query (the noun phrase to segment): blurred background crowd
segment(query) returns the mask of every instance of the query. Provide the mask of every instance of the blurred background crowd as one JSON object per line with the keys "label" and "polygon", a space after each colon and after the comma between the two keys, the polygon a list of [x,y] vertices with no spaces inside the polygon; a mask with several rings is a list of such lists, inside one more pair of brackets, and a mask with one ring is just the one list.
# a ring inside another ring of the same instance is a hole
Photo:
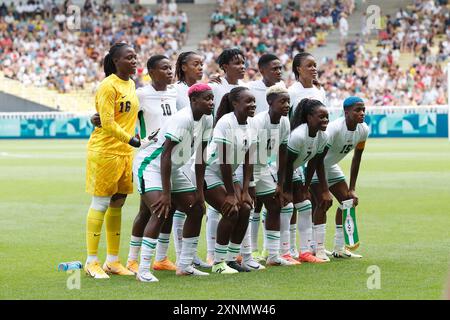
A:
{"label": "blurred background crowd", "polygon": [[[430,105],[447,103],[447,82],[446,67],[450,54],[450,25],[449,6],[446,0],[414,0],[407,8],[399,8],[396,14],[382,15],[378,30],[367,29],[367,16],[363,15],[359,32],[354,39],[347,38],[348,28],[347,18],[354,13],[355,0],[327,0],[311,1],[219,0],[210,18],[209,32],[206,38],[198,43],[198,51],[205,56],[205,80],[221,72],[215,60],[225,47],[238,47],[245,53],[247,70],[246,80],[258,79],[257,61],[263,53],[273,53],[279,57],[284,67],[285,84],[290,85],[295,80],[291,70],[292,59],[297,53],[327,46],[327,37],[331,31],[338,30],[341,36],[340,51],[319,61],[319,81],[327,93],[330,106],[337,106],[348,93],[359,95],[367,100],[367,105]],[[54,0],[25,1],[0,4],[0,71],[7,78],[18,80],[26,86],[43,87],[63,93],[85,89],[88,84],[96,84],[103,79],[102,60],[112,43],[122,41],[132,43],[138,53],[139,67],[136,82],[139,87],[149,81],[144,62],[153,54],[165,54],[174,61],[188,39],[190,22],[187,13],[179,9],[175,2],[165,2],[155,7],[141,6],[138,1],[120,0],[113,5],[109,0],[85,0],[80,12],[80,21],[70,14],[72,6],[69,0],[57,4]]]}

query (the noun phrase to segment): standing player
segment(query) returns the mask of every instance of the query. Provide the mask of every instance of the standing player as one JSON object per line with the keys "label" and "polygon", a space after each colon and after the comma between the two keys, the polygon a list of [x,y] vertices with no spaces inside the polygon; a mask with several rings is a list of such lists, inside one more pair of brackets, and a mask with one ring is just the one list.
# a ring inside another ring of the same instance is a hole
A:
{"label": "standing player", "polygon": [[198,53],[191,51],[186,52],[182,52],[177,58],[175,70],[175,74],[178,80],[174,85],[177,91],[177,109],[180,110],[183,108],[190,106],[190,101],[188,95],[188,91],[191,86],[199,82],[203,77],[203,58]]}
{"label": "standing player", "polygon": [[[206,166],[203,155],[212,129],[213,95],[210,87],[204,84],[196,84],[190,88],[188,92],[192,106],[184,108],[162,127],[158,135],[158,142],[139,152],[137,159],[140,159],[140,165],[135,167],[134,173],[140,183],[140,191],[145,203],[152,213],[144,232],[139,270],[136,279],[143,282],[154,282],[159,280],[150,271],[150,266],[155,250],[161,228],[164,223],[177,208],[186,213],[187,217],[183,229],[182,248],[178,264],[176,275],[185,275],[204,276],[209,274],[195,269],[192,265],[193,259],[196,253],[202,218],[205,209],[204,204],[203,186]],[[197,190],[188,176],[183,172],[182,168],[196,151],[195,171]]]}
{"label": "standing player", "polygon": [[[292,70],[295,76],[296,82],[289,87],[291,106],[290,114],[292,115],[301,100],[305,98],[318,100],[326,106],[326,95],[324,89],[319,85],[317,77],[318,76],[317,65],[314,56],[307,52],[303,52],[296,55],[293,60],[292,66]],[[309,235],[314,232],[309,230],[311,223],[307,223],[308,217],[312,222],[312,206],[309,200],[304,203],[294,203],[294,208],[296,212],[292,216],[290,223],[289,231],[285,234],[290,236],[286,238],[281,239],[285,246],[290,244],[290,253],[292,257],[299,258],[299,254],[296,245],[296,230],[299,229],[299,236],[302,243],[308,243],[313,246],[315,245]],[[299,260],[302,262],[316,262],[314,258],[306,252]],[[296,215],[299,215],[298,220]],[[282,233],[287,230],[282,230]]]}
{"label": "standing player", "polygon": [[280,82],[283,84],[282,79],[282,66],[281,62],[278,57],[272,54],[264,54],[259,58],[258,63],[258,69],[262,76],[262,79],[249,82],[247,86],[255,97],[256,101],[256,113],[258,114],[261,112],[269,110],[269,106],[266,95],[268,88]]}
{"label": "standing player", "polygon": [[[256,137],[252,131],[251,121],[249,117],[253,117],[256,108],[255,98],[246,87],[237,87],[224,95],[216,116],[217,120],[213,135],[213,139],[208,148],[208,164],[205,174],[206,189],[205,194],[208,204],[222,213],[222,218],[217,227],[217,240],[215,244],[214,261],[212,272],[229,274],[251,270],[241,266],[236,260],[239,254],[242,241],[248,226],[249,216],[253,201],[249,193],[249,184],[253,169],[251,157],[254,151]],[[242,162],[244,174],[242,186],[235,175],[236,170]]]}
{"label": "standing player", "polygon": [[234,88],[241,86],[246,86],[242,79],[244,78],[246,69],[245,68],[245,58],[243,53],[240,49],[235,48],[225,49],[217,59],[217,63],[224,72],[224,76],[217,79],[213,82],[209,83],[213,91],[214,95],[214,105],[215,107],[214,116],[216,115],[219,105],[221,104],[222,98],[225,94],[230,92]]}
{"label": "standing player", "polygon": [[[152,84],[137,89],[137,94],[140,102],[139,123],[140,135],[146,137],[150,132],[153,135],[158,132],[163,125],[171,121],[172,117],[177,111],[176,107],[177,93],[174,87],[170,85],[173,79],[173,73],[171,63],[167,57],[162,55],[156,55],[151,57],[147,62],[148,73],[152,79]],[[144,230],[150,217],[150,213],[141,196],[141,202],[139,211],[133,223],[131,239],[127,264],[127,268],[136,274],[138,271],[138,257],[141,247]],[[169,243],[172,220],[167,218],[161,230],[158,240],[156,257],[153,266],[154,270],[176,270],[175,264],[168,259],[167,254]],[[136,171],[142,160],[143,152],[142,148],[136,156],[133,165],[133,171]]]}
{"label": "standing player", "polygon": [[[299,234],[311,234],[312,226],[311,216],[304,217],[302,214],[304,207],[311,206],[309,199],[310,198],[308,190],[314,172],[316,169],[321,188],[321,193],[317,196],[319,206],[322,206],[326,211],[331,205],[332,199],[327,187],[324,175],[323,158],[325,154],[324,151],[327,144],[327,135],[325,132],[328,122],[328,112],[324,105],[318,100],[304,98],[299,104],[291,119],[291,134],[288,145],[288,156],[286,172],[286,192],[290,193],[292,192],[294,203],[298,210],[303,225],[308,226]],[[302,251],[299,260],[309,262],[320,263],[324,261]],[[308,162],[305,176],[299,168]],[[284,247],[282,242],[282,253],[288,251],[289,247]],[[306,244],[301,236],[301,248],[304,248]],[[282,219],[280,226],[284,223]],[[306,261],[306,254],[308,257]]]}
{"label": "standing player", "polygon": [[[179,55],[176,64],[175,74],[178,80],[175,84],[175,87],[177,91],[177,109],[180,110],[186,107],[190,107],[190,101],[188,95],[189,88],[201,80],[203,76],[203,58],[195,52],[190,51],[188,52],[184,52]],[[174,240],[177,262],[181,251],[182,235],[183,226],[186,218],[185,214],[177,210],[174,214],[173,219],[172,231]],[[209,268],[212,266],[204,262],[196,255],[193,262],[195,267]],[[190,170],[190,165],[189,162],[184,168],[189,174]]]}
{"label": "standing player", "polygon": [[312,54],[303,51],[295,56],[292,63],[292,71],[294,74],[296,81],[288,88],[291,100],[291,114],[293,114],[300,101],[305,98],[318,100],[326,106],[326,94],[324,88],[319,85],[318,78],[317,62]]}
{"label": "standing player", "polygon": [[[358,97],[353,96],[346,98],[343,104],[345,116],[335,120],[329,124],[326,131],[329,139],[328,146],[328,150],[324,159],[325,173],[330,191],[339,202],[350,199],[354,199],[354,206],[358,205],[358,198],[355,191],[357,178],[362,156],[369,131],[368,125],[364,123],[365,108],[363,100]],[[334,250],[332,256],[338,258],[362,258],[362,256],[352,253],[345,248],[342,220],[342,210],[338,208],[336,212],[336,222]],[[322,259],[330,259],[323,253],[326,229],[326,210],[322,207],[318,206],[314,213],[314,228],[316,229],[317,245],[317,251],[316,256]],[[351,164],[350,181],[350,187],[345,180],[345,176],[338,164],[352,149],[355,149]],[[317,176],[314,175],[311,186],[312,194],[315,198],[319,197],[321,190],[318,184]]]}
{"label": "standing player", "polygon": [[[266,95],[268,88],[280,82],[282,83],[282,64],[278,57],[272,54],[263,54],[258,61],[258,68],[262,76],[262,79],[249,82],[248,87],[256,99],[256,113],[258,114],[264,111],[269,111],[269,106]],[[261,256],[258,251],[258,233],[260,221],[260,215],[262,204],[257,200],[255,204],[255,209],[251,212],[249,228],[250,236],[250,245],[254,258],[259,260]],[[247,242],[245,238],[243,242]]]}
{"label": "standing player", "polygon": [[[133,136],[139,105],[134,82],[130,77],[136,70],[136,54],[133,48],[124,43],[117,43],[112,46],[104,59],[104,69],[106,78],[102,81],[96,94],[96,109],[100,116],[102,124],[102,128],[95,128],[88,142],[86,191],[94,196],[87,217],[86,237],[88,257],[84,268],[87,274],[94,278],[109,278],[108,273],[123,275],[133,275],[120,262],[118,257],[120,244],[121,218],[121,209],[125,202],[127,195],[133,192],[131,169],[133,154],[133,147],[140,147],[140,140]],[[103,220],[106,224],[107,257],[102,270],[97,255]]]}
{"label": "standing player", "polygon": [[[218,57],[217,62],[221,69],[224,71],[225,75],[217,79],[217,81],[209,84],[213,90],[215,107],[214,116],[215,116],[224,95],[230,92],[233,88],[245,86],[242,80],[245,75],[245,58],[243,52],[235,48],[230,49],[225,49]],[[220,218],[220,213],[211,206],[208,206],[207,210],[206,227],[207,249],[207,260],[208,264],[212,264],[214,261],[214,253],[215,249],[217,228]]]}
{"label": "standing player", "polygon": [[[290,130],[290,125],[287,117],[289,110],[289,95],[287,89],[280,83],[267,89],[267,99],[269,106],[269,110],[261,112],[254,117],[253,121],[253,125],[258,134],[257,155],[256,162],[254,166],[254,178],[256,197],[259,202],[263,203],[267,211],[267,216],[265,220],[265,241],[268,252],[268,256],[266,264],[274,266],[300,264],[296,260],[280,257],[280,214],[287,210],[292,211],[292,202],[285,206],[285,195],[283,191],[287,154],[287,146]],[[272,158],[276,158],[277,154],[279,158],[270,164],[277,169],[274,175],[271,171],[269,160]],[[242,265],[252,267],[248,262],[244,254]]]}

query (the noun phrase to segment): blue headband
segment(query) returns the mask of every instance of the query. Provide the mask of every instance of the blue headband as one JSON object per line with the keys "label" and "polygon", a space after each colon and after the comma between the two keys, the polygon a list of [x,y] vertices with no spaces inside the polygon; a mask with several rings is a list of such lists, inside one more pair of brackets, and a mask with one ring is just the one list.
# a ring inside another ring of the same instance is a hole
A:
{"label": "blue headband", "polygon": [[364,103],[364,101],[359,97],[355,96],[351,96],[347,98],[344,101],[343,105],[344,109],[352,106],[357,103]]}

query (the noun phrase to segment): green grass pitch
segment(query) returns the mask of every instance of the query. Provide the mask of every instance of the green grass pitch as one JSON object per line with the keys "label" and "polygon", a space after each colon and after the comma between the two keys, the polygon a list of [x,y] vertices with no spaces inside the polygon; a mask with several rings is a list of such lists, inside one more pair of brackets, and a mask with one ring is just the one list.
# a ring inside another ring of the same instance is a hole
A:
{"label": "green grass pitch", "polygon": [[[139,283],[132,277],[113,277],[106,281],[93,280],[81,274],[80,289],[69,290],[66,285],[69,274],[57,271],[58,263],[64,261],[85,260],[85,222],[90,196],[84,192],[86,140],[0,140],[0,259],[1,263],[0,284],[0,299],[441,299],[449,271],[450,225],[450,142],[445,139],[369,139],[363,158],[357,188],[360,204],[357,210],[361,245],[357,252],[365,256],[359,261],[333,260],[328,264],[279,268],[273,267],[263,271],[229,276],[217,275],[201,278],[176,277],[172,272],[155,272],[160,283]],[[126,262],[131,225],[138,208],[138,196],[135,192],[128,200],[123,211],[121,261]],[[367,282],[371,274],[366,272],[370,266],[377,266],[381,272],[380,289],[368,289]],[[328,215],[327,248],[333,248],[335,202]],[[204,258],[206,247],[203,227],[198,253]],[[103,232],[99,251],[101,260],[105,258],[105,236]],[[351,156],[341,164],[347,175]],[[172,243],[168,255],[175,257]]]}

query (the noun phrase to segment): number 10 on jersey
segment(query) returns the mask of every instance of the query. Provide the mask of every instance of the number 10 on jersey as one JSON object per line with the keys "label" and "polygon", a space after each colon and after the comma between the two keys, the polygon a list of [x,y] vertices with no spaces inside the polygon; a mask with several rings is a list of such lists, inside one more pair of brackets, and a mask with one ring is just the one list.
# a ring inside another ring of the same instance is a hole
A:
{"label": "number 10 on jersey", "polygon": [[161,107],[163,112],[163,116],[170,116],[172,115],[171,108],[169,104],[161,104]]}

